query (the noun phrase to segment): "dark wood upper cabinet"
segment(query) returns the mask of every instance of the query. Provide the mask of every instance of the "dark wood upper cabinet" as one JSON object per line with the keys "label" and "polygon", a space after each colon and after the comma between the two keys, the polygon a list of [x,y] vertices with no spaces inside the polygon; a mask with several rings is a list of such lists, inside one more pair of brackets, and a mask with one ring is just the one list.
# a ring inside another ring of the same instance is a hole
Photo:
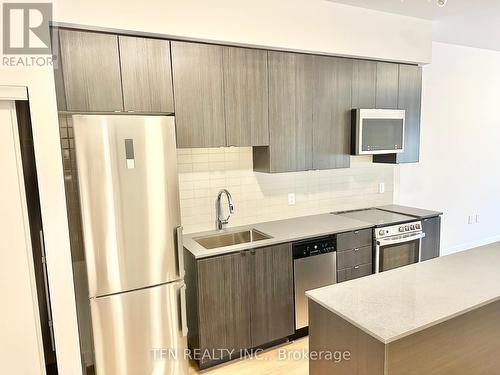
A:
{"label": "dark wood upper cabinet", "polygon": [[440,256],[440,244],[441,222],[441,216],[435,216],[437,217],[427,218],[422,220],[422,229],[426,236],[422,240],[421,256],[421,260],[423,261],[435,258]]}
{"label": "dark wood upper cabinet", "polygon": [[375,101],[375,108],[388,109],[394,109],[398,108],[398,98],[399,76],[399,64],[378,62],[376,64],[377,69],[376,74],[377,79]]}
{"label": "dark wood upper cabinet", "polygon": [[374,155],[373,162],[392,163],[411,163],[419,161],[420,131],[421,109],[422,77],[422,71],[421,67],[412,65],[406,65],[400,64],[399,69],[398,108],[406,110],[405,130],[404,141],[405,139],[404,152],[398,154]]}
{"label": "dark wood upper cabinet", "polygon": [[313,64],[314,77],[313,92],[313,169],[323,169],[346,168],[350,167],[350,148],[351,106],[352,60],[349,59],[315,56]]}
{"label": "dark wood upper cabinet", "polygon": [[254,275],[254,283],[252,299],[252,343],[254,347],[268,343],[294,334],[294,311],[293,288],[293,264],[291,244],[284,244],[255,250],[252,255]]}
{"label": "dark wood upper cabinet", "polygon": [[224,97],[226,132],[226,142],[228,146],[264,146],[269,145],[268,110],[268,83],[267,60],[267,51],[243,48],[223,47]]}
{"label": "dark wood upper cabinet", "polygon": [[226,145],[225,136],[225,128],[223,82],[223,46],[184,42],[171,42],[173,77],[177,138],[177,147],[218,147]]}
{"label": "dark wood upper cabinet", "polygon": [[59,29],[61,59],[67,111],[123,111],[118,41],[118,37],[116,35],[61,29]]}
{"label": "dark wood upper cabinet", "polygon": [[376,108],[377,75],[377,63],[375,62],[363,60],[353,60],[352,79],[352,108]]}
{"label": "dark wood upper cabinet", "polygon": [[254,147],[254,170],[262,172],[288,172],[308,170],[312,168],[312,139],[313,97],[312,93],[313,87],[313,56],[301,54],[281,52],[268,52],[269,88],[269,147]]}
{"label": "dark wood upper cabinet", "polygon": [[124,107],[124,111],[151,112],[174,112],[171,66],[170,55],[170,42],[166,40],[143,38],[124,36],[119,36],[119,45]]}

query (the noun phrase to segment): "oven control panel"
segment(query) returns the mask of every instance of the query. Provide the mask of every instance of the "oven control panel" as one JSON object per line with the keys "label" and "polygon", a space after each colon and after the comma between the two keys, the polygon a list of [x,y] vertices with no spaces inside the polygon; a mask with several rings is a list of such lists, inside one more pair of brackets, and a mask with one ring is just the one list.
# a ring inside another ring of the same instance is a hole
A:
{"label": "oven control panel", "polygon": [[388,237],[403,234],[418,232],[422,232],[422,224],[420,220],[415,222],[406,223],[375,229],[375,236],[377,239],[380,238]]}

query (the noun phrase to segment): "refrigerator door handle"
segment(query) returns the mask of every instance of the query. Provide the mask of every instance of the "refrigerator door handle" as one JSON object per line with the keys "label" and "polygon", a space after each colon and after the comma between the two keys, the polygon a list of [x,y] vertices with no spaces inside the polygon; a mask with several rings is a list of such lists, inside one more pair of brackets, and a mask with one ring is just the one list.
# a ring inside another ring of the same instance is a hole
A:
{"label": "refrigerator door handle", "polygon": [[178,260],[178,264],[179,274],[180,278],[184,278],[185,274],[184,262],[183,241],[183,228],[184,227],[180,226],[176,228],[176,238],[177,246]]}
{"label": "refrigerator door handle", "polygon": [[180,299],[181,321],[181,326],[182,334],[185,338],[186,337],[188,333],[187,318],[186,297],[186,286],[183,282],[182,284],[179,290],[180,290]]}

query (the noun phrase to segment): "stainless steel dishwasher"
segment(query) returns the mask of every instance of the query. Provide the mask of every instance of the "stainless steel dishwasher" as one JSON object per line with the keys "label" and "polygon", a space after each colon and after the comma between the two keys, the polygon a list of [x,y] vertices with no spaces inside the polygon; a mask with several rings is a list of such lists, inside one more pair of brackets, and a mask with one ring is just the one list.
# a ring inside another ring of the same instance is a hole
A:
{"label": "stainless steel dishwasher", "polygon": [[308,299],[305,294],[306,291],[336,283],[336,244],[335,235],[298,242],[293,244],[294,272],[295,317],[295,326],[296,332],[308,326]]}

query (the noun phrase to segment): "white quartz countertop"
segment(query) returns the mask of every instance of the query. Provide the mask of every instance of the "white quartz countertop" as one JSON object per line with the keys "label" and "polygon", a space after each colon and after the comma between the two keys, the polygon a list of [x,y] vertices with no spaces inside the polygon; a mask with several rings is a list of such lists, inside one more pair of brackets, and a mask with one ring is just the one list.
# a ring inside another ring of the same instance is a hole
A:
{"label": "white quartz countertop", "polygon": [[492,244],[420,263],[396,269],[344,283],[337,284],[305,292],[309,298],[386,344],[500,299],[500,242]]}
{"label": "white quartz countertop", "polygon": [[[231,228],[221,231],[212,231],[187,234],[183,237],[184,243],[184,247],[194,255],[196,259],[240,251],[248,249],[269,246],[276,244],[328,235],[374,227],[369,223],[332,214],[321,214],[310,216],[300,217]],[[212,249],[206,249],[195,240],[196,238],[228,232],[228,233],[251,229],[253,228],[257,230],[272,237],[272,238],[255,242],[223,247]]]}

